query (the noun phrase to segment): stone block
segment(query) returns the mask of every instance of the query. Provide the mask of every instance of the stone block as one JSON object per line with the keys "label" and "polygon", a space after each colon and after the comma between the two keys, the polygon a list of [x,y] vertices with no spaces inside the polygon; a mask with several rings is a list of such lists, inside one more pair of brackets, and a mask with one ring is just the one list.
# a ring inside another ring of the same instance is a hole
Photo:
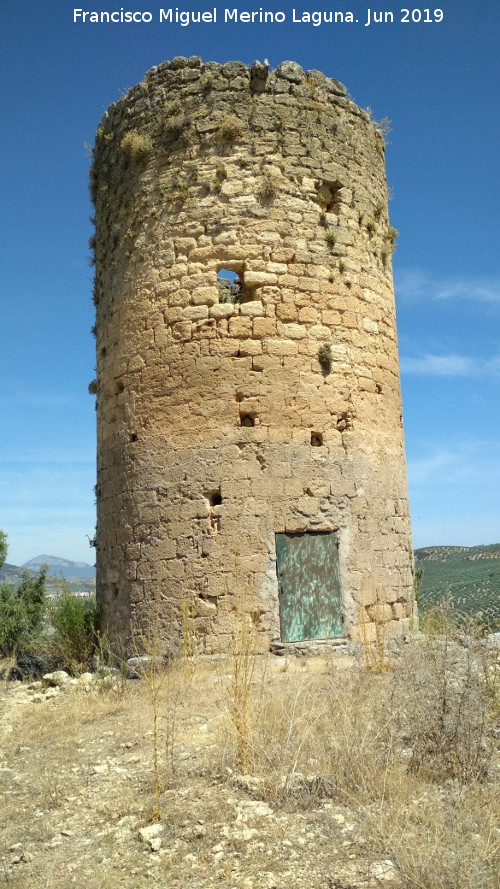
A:
{"label": "stone block", "polygon": [[231,303],[218,303],[215,305],[210,307],[209,312],[211,318],[215,318],[217,322],[222,318],[230,318],[237,313],[238,309]]}
{"label": "stone block", "polygon": [[240,341],[238,351],[241,356],[256,356],[262,354],[262,344],[260,340],[251,340],[248,339]]}
{"label": "stone block", "polygon": [[177,259],[180,256],[188,256],[191,251],[196,248],[197,244],[196,240],[193,238],[187,238],[189,237],[181,238],[174,238],[174,244],[177,255]]}
{"label": "stone block", "polygon": [[404,604],[400,602],[394,602],[392,605],[392,610],[394,619],[399,621],[409,616]]}
{"label": "stone block", "polygon": [[279,304],[276,308],[276,315],[279,320],[285,322],[295,322],[298,318],[298,310],[296,306],[291,302],[286,302]]}
{"label": "stone block", "polygon": [[177,322],[172,325],[172,333],[175,340],[186,341],[190,340],[191,334],[192,325],[190,321],[184,321],[180,322]]}
{"label": "stone block", "polygon": [[194,288],[191,293],[191,303],[194,305],[199,305],[201,304],[209,306],[214,306],[218,301],[218,295],[216,287],[211,287],[203,286]]}
{"label": "stone block", "polygon": [[278,282],[277,274],[260,271],[245,271],[244,276],[244,286],[249,288],[268,285],[276,285]]}
{"label": "stone block", "polygon": [[378,640],[378,636],[377,627],[375,623],[368,621],[356,624],[350,628],[349,634],[352,640],[363,645],[369,644],[370,645],[376,643]]}
{"label": "stone block", "polygon": [[308,330],[308,335],[313,338],[319,340],[329,340],[331,337],[331,332],[330,328],[324,325],[316,324],[318,325],[312,325]]}
{"label": "stone block", "polygon": [[238,355],[239,349],[239,341],[236,339],[229,338],[225,339],[217,339],[210,343],[210,356],[229,357]]}
{"label": "stone block", "polygon": [[253,320],[252,335],[256,338],[273,337],[276,333],[276,321],[271,318],[256,318]]}
{"label": "stone block", "polygon": [[278,335],[288,339],[296,340],[305,338],[307,335],[307,328],[301,324],[293,323],[281,323],[279,321],[277,329]]}
{"label": "stone block", "polygon": [[217,612],[217,606],[214,601],[211,601],[204,598],[197,597],[194,601],[193,605],[194,613],[197,617],[214,617]]}
{"label": "stone block", "polygon": [[132,372],[130,373],[141,371],[145,366],[145,362],[143,357],[139,355],[135,355],[128,361],[128,372]]}
{"label": "stone block", "polygon": [[243,317],[240,316],[236,317],[232,317],[229,322],[229,335],[232,337],[250,337],[252,333],[252,319],[249,317]]}
{"label": "stone block", "polygon": [[303,69],[297,63],[289,61],[282,61],[275,71],[276,77],[282,78],[293,83],[300,84],[303,77]]}
{"label": "stone block", "polygon": [[[228,197],[233,197],[240,194],[244,191],[244,184],[239,180],[227,180],[222,183],[221,190],[221,194]],[[225,239],[225,243],[235,243],[231,240]]]}
{"label": "stone block", "polygon": [[379,624],[384,624],[393,619],[393,614],[391,606],[386,603],[378,602],[367,609],[371,620]]}
{"label": "stone block", "polygon": [[197,305],[193,306],[189,306],[182,310],[182,314],[183,318],[188,319],[193,321],[208,318],[209,310],[207,305]]}
{"label": "stone block", "polygon": [[362,318],[362,328],[369,333],[376,335],[380,331],[377,322],[373,319],[367,316]]}
{"label": "stone block", "polygon": [[340,311],[328,310],[324,310],[321,314],[321,320],[322,324],[331,327],[335,327],[335,328],[340,326],[342,317]]}
{"label": "stone block", "polygon": [[280,369],[282,366],[282,359],[278,356],[274,356],[263,354],[261,354],[252,358],[252,369],[258,372],[268,371]]}
{"label": "stone block", "polygon": [[307,306],[299,310],[298,317],[301,324],[308,323],[315,324],[318,319],[318,311],[315,307],[311,306]]}
{"label": "stone block", "polygon": [[275,338],[277,339],[268,339],[265,344],[265,351],[271,355],[287,356],[298,355],[298,345],[296,341],[292,340]]}
{"label": "stone block", "polygon": [[271,274],[281,275],[286,274],[288,270],[288,266],[286,262],[279,262],[273,261],[266,264],[266,271]]}
{"label": "stone block", "polygon": [[342,313],[342,326],[348,328],[355,328],[358,326],[356,317],[350,312],[346,311]]}
{"label": "stone block", "polygon": [[242,303],[239,307],[240,315],[243,316],[248,316],[253,318],[264,315],[264,307],[261,301],[254,300],[256,301],[251,301]]}

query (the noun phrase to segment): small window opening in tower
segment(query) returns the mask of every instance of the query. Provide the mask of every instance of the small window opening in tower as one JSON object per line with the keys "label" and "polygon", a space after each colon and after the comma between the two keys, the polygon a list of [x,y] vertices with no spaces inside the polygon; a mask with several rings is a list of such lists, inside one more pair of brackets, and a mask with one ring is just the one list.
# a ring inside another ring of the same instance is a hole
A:
{"label": "small window opening in tower", "polygon": [[338,418],[336,424],[337,429],[340,433],[352,427],[351,419],[347,411],[344,411]]}
{"label": "small window opening in tower", "polygon": [[217,274],[217,285],[218,289],[219,303],[231,303],[235,304],[242,301],[243,287],[241,280],[237,273],[225,268],[221,268]]}
{"label": "small window opening in tower", "polygon": [[216,533],[220,530],[220,516],[218,508],[222,503],[222,497],[220,489],[215,489],[208,493],[207,497],[209,506],[209,528],[211,532]]}
{"label": "small window opening in tower", "polygon": [[250,413],[240,414],[240,425],[243,427],[255,427],[255,415]]}
{"label": "small window opening in tower", "polygon": [[209,495],[209,502],[211,507],[221,505],[222,501],[221,493],[219,489],[212,491]]}
{"label": "small window opening in tower", "polygon": [[323,444],[323,437],[322,433],[318,432],[311,432],[311,446],[316,447],[321,447]]}
{"label": "small window opening in tower", "polygon": [[334,181],[320,180],[317,186],[318,198],[319,203],[324,212],[338,214],[340,205],[342,201],[342,193],[343,185],[338,180]]}

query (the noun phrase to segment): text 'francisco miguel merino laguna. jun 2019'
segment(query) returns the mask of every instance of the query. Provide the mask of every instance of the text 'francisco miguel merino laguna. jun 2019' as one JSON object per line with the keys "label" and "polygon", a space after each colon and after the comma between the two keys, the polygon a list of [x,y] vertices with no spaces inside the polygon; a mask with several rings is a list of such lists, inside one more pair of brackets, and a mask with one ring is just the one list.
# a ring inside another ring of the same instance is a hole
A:
{"label": "text 'francisco miguel merino laguna. jun 2019'", "polygon": [[214,8],[203,10],[188,10],[177,8],[160,8],[154,11],[146,10],[127,10],[122,7],[118,10],[106,11],[97,11],[73,8],[73,22],[83,24],[104,24],[157,23],[183,26],[218,24],[306,24],[314,27],[337,24],[360,24],[366,27],[380,24],[409,23],[440,24],[444,18],[443,9],[417,8],[403,8],[396,10],[375,10],[368,8],[361,12],[326,10],[303,10],[296,8],[287,11],[258,9],[254,10],[242,10],[238,8]]}

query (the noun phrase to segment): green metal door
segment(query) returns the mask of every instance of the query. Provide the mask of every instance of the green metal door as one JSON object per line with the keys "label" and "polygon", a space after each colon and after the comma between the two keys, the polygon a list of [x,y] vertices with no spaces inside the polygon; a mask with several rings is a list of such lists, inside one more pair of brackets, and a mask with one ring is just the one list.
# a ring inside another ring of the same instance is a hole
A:
{"label": "green metal door", "polygon": [[306,532],[302,533],[276,533],[276,546],[281,638],[283,642],[342,637],[342,616],[337,534],[333,532]]}

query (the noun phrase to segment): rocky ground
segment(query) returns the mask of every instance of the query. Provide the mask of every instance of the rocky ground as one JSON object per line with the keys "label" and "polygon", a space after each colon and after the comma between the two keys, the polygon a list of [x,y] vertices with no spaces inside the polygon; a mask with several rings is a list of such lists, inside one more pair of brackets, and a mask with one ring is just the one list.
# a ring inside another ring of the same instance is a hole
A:
{"label": "rocky ground", "polygon": [[[336,791],[331,781],[318,775],[306,777],[289,769],[287,792],[280,794],[265,774],[242,775],[236,770],[231,716],[232,672],[222,661],[200,661],[193,665],[184,663],[157,680],[159,684],[152,689],[148,681],[86,675],[75,681],[56,676],[40,684],[3,683],[0,696],[0,884],[19,889],[59,889],[73,885],[90,889],[161,887],[165,889],[303,889],[354,889],[410,885],[389,845],[367,828],[366,810]],[[250,680],[254,694],[264,687],[268,702],[280,697],[286,684],[286,700],[305,699],[305,709],[324,683],[342,685],[353,665],[350,659],[325,664],[319,658],[287,661],[274,657],[259,660],[258,671]],[[159,780],[157,821],[150,818],[155,806],[152,693],[156,695]],[[477,882],[478,889],[495,884]]]}

